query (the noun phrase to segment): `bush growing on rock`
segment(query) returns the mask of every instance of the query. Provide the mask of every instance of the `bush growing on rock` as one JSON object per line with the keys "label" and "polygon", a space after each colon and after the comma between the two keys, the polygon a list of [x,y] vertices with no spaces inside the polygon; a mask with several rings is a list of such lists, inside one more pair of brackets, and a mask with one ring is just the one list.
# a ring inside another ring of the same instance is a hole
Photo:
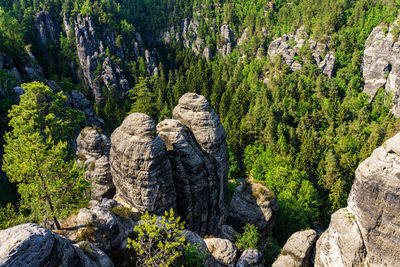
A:
{"label": "bush growing on rock", "polygon": [[244,232],[242,233],[237,233],[236,235],[237,239],[236,246],[241,250],[254,249],[252,248],[258,249],[258,244],[260,237],[260,233],[259,235],[258,229],[255,225],[245,224],[247,225],[243,228]]}
{"label": "bush growing on rock", "polygon": [[136,234],[136,238],[128,238],[128,243],[127,248],[135,251],[135,260],[138,266],[159,267],[178,266],[203,266],[203,263],[205,256],[197,246],[186,243],[185,236],[183,232],[184,228],[184,222],[182,222],[180,217],[176,218],[173,209],[168,212],[166,211],[164,216],[158,217],[147,212],[142,216],[139,224],[134,227],[134,231]]}

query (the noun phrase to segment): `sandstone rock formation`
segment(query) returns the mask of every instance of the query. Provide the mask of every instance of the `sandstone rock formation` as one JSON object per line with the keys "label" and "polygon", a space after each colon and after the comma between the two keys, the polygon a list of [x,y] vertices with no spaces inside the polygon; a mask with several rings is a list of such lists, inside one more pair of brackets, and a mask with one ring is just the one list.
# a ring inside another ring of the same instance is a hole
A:
{"label": "sandstone rock formation", "polygon": [[337,266],[347,266],[361,264],[368,266],[400,266],[400,260],[400,229],[399,225],[400,211],[399,193],[400,183],[399,177],[400,173],[400,135],[399,133],[374,151],[370,157],[360,164],[355,173],[355,179],[348,200],[348,207],[339,211],[332,215],[330,226],[317,242],[315,262],[315,266],[330,266],[332,262]]}
{"label": "sandstone rock formation", "polygon": [[221,238],[230,240],[231,242],[235,242],[237,238],[236,237],[236,233],[234,229],[231,226],[227,225],[223,225],[220,227],[220,231],[219,235]]}
{"label": "sandstone rock formation", "polygon": [[90,241],[104,252],[109,253],[113,250],[124,249],[126,245],[126,240],[130,233],[132,233],[134,227],[134,223],[132,219],[119,216],[112,211],[116,208],[121,208],[123,207],[114,200],[104,199],[101,204],[97,204],[89,208],[82,208],[77,215],[70,217],[66,223],[68,224],[67,230],[63,232],[63,235],[74,241]]}
{"label": "sandstone rock formation", "polygon": [[46,45],[47,40],[54,41],[56,40],[57,32],[55,24],[48,11],[42,11],[37,14],[35,19],[34,22],[38,37],[39,40],[42,45]]}
{"label": "sandstone rock formation", "polygon": [[392,92],[393,94],[393,112],[397,117],[400,116],[400,62],[399,58],[400,48],[400,41],[393,31],[400,26],[398,20],[388,27],[386,25],[382,24],[376,27],[371,33],[366,42],[362,64],[362,70],[364,81],[364,86],[363,91],[369,95],[373,99],[380,88],[384,88],[388,94]]}
{"label": "sandstone rock formation", "polygon": [[0,52],[0,68],[5,70],[14,77],[18,84],[24,81],[28,82],[29,81],[39,81],[43,79],[43,71],[41,67],[37,63],[36,65],[36,60],[32,54],[30,53],[26,55],[29,60],[26,62],[19,62],[15,61],[10,57],[4,53]]}
{"label": "sandstone rock formation", "polygon": [[226,239],[214,238],[209,238],[211,239],[206,239],[204,240],[206,244],[208,249],[211,253],[217,262],[223,266],[226,266],[233,267],[236,261],[237,253],[237,249],[234,244],[230,241]]}
{"label": "sandstone rock formation", "polygon": [[23,266],[39,267],[46,266],[65,266],[78,267],[82,266],[87,267],[112,267],[113,265],[109,258],[99,250],[93,246],[90,254],[86,256],[86,252],[78,247],[73,245],[71,241],[64,238],[50,231],[39,225],[30,223],[20,225],[1,231],[0,232],[0,266],[16,267]]}
{"label": "sandstone rock formation", "polygon": [[339,210],[332,215],[330,224],[328,228],[321,236],[318,240],[316,247],[315,266],[361,266],[364,261],[366,252],[360,231],[353,215],[347,208]]}
{"label": "sandstone rock formation", "polygon": [[264,265],[264,259],[262,253],[260,252],[256,249],[247,249],[249,250],[245,250],[242,254],[236,265],[236,267],[263,267]]}
{"label": "sandstone rock formation", "polygon": [[216,113],[210,106],[205,97],[194,93],[187,93],[181,97],[178,104],[173,111],[173,119],[177,120],[190,129],[196,141],[200,146],[202,150],[210,156],[211,161],[215,161],[218,178],[218,182],[214,185],[218,187],[218,202],[219,226],[223,225],[227,217],[228,211],[227,202],[228,198],[227,191],[227,181],[229,166],[229,156],[226,139],[226,132]]}
{"label": "sandstone rock formation", "polygon": [[276,261],[273,263],[272,267],[307,267],[312,266],[311,261],[311,255],[314,248],[317,237],[317,234],[315,230],[307,230],[293,233],[289,239],[288,239]]}
{"label": "sandstone rock formation", "polygon": [[110,145],[110,138],[102,133],[97,129],[92,127],[85,127],[78,136],[77,141],[77,150],[78,162],[87,166],[88,168],[85,174],[88,180],[91,181],[91,198],[100,201],[104,198],[112,198],[115,193],[115,187],[112,180],[111,171],[109,161]]}
{"label": "sandstone rock formation", "polygon": [[205,261],[204,259],[205,267],[218,267],[219,265],[209,250],[204,240],[196,233],[191,231],[185,230],[184,229],[183,234],[185,237],[185,242],[188,244],[195,246],[200,249],[202,254],[205,255]]}
{"label": "sandstone rock formation", "polygon": [[104,120],[98,117],[95,113],[89,100],[80,92],[74,89],[71,93],[70,98],[71,106],[76,109],[81,111],[84,112],[86,119],[86,126],[96,126],[100,128],[101,129],[105,129],[105,124]]}
{"label": "sandstone rock formation", "polygon": [[257,183],[244,183],[236,188],[231,200],[229,211],[228,223],[237,229],[241,229],[248,223],[257,226],[260,232],[266,233],[271,231],[275,223],[279,207],[275,197],[271,191],[266,187]]}
{"label": "sandstone rock formation", "polygon": [[[286,34],[272,41],[268,48],[268,57],[274,57],[278,55],[281,55],[285,63],[289,65],[293,71],[302,68],[301,63],[296,59],[300,50],[304,45],[308,44],[309,48],[312,52],[312,56],[315,64],[321,69],[324,74],[331,78],[333,74],[335,59],[333,51],[329,51],[328,45],[323,43],[317,42],[308,37],[308,35],[305,30],[305,27],[302,27],[297,30],[295,34]],[[323,59],[322,58],[322,54],[327,53]]]}
{"label": "sandstone rock formation", "polygon": [[218,48],[218,51],[221,55],[226,56],[226,55],[231,53],[233,48],[234,44],[235,37],[232,30],[227,23],[223,23],[221,26],[220,31],[221,44],[220,45]]}
{"label": "sandstone rock formation", "polygon": [[177,194],[177,206],[179,215],[186,221],[188,229],[203,235],[217,232],[219,224],[220,209],[219,202],[220,187],[216,161],[206,153],[202,149],[195,140],[190,129],[183,125],[178,120],[164,120],[157,125],[158,134],[164,141],[167,147],[168,155],[172,168],[172,174]]}
{"label": "sandstone rock formation", "polygon": [[[78,57],[82,68],[85,81],[93,93],[96,103],[100,103],[105,99],[102,90],[103,86],[110,91],[113,90],[118,95],[122,95],[130,89],[127,81],[121,68],[117,65],[114,66],[111,62],[110,58],[106,55],[106,51],[104,47],[103,42],[98,40],[91,17],[87,16],[84,17],[80,14],[78,14],[74,21],[73,27],[75,34]],[[64,18],[65,29],[70,28],[69,22],[68,18]]]}
{"label": "sandstone rock formation", "polygon": [[156,127],[153,121],[149,116],[138,113],[132,113],[123,122],[121,126],[114,131],[111,137],[111,147],[110,160],[112,177],[117,193],[117,199],[127,205],[141,212],[148,211],[152,213],[160,214],[164,211],[176,206],[176,195],[172,177],[171,167],[163,140],[157,134]]}

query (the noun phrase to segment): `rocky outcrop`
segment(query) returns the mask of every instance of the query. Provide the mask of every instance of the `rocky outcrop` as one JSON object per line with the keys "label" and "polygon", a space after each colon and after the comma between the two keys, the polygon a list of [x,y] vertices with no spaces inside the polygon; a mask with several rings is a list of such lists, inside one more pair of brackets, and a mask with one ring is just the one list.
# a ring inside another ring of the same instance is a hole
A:
{"label": "rocky outcrop", "polygon": [[223,266],[226,266],[233,267],[236,261],[237,253],[237,249],[234,244],[230,241],[226,239],[214,238],[209,238],[211,239],[206,239],[204,240],[206,244],[208,249],[211,253],[217,262]]}
{"label": "rocky outcrop", "polygon": [[90,254],[86,255],[86,251],[79,248],[79,246],[74,246],[71,241],[60,236],[50,231],[39,225],[30,223],[20,225],[1,231],[0,232],[0,266],[7,266],[11,267],[28,266],[34,267],[49,266],[95,267],[99,266],[104,267],[110,267],[114,266],[108,257],[101,251],[92,245],[90,245],[91,250]]}
{"label": "rocky outcrop", "polygon": [[400,64],[399,56],[400,52],[400,41],[396,33],[399,28],[399,22],[398,20],[389,26],[382,24],[376,27],[371,33],[366,42],[362,64],[362,72],[364,80],[364,86],[363,91],[369,95],[372,100],[380,88],[385,88],[386,92],[393,94],[393,112],[397,117],[400,116]]}
{"label": "rocky outcrop", "polygon": [[110,138],[99,131],[102,131],[92,127],[85,127],[78,136],[77,141],[77,149],[78,163],[83,164],[87,166],[87,170],[85,174],[86,178],[91,182],[91,198],[100,201],[104,198],[112,198],[115,193],[115,187],[112,180],[111,171],[109,162],[110,144]]}
{"label": "rocky outcrop", "polygon": [[55,41],[57,36],[57,32],[55,24],[48,11],[40,11],[36,16],[34,23],[37,32],[38,38],[38,39],[42,45],[46,45],[47,40],[48,41]]}
{"label": "rocky outcrop", "polygon": [[[301,60],[298,54],[301,48],[305,45],[309,45],[309,49],[311,50],[314,63],[321,69],[324,74],[331,78],[333,74],[334,68],[335,59],[333,51],[329,51],[328,45],[324,43],[317,42],[308,37],[308,35],[305,30],[305,27],[302,27],[297,30],[295,34],[286,34],[272,41],[268,48],[268,57],[274,57],[280,55],[282,56],[284,62],[290,66],[293,71],[302,68]],[[327,54],[324,56],[322,55]]]}
{"label": "rocky outcrop", "polygon": [[228,223],[237,229],[241,229],[248,223],[257,226],[260,232],[266,233],[271,232],[276,220],[277,214],[279,207],[276,199],[273,193],[266,187],[257,183],[244,183],[236,188],[231,200],[229,208],[229,212]]}
{"label": "rocky outcrop", "polygon": [[76,242],[83,241],[89,241],[95,245],[104,252],[109,253],[113,250],[125,249],[127,243],[126,240],[130,233],[132,233],[134,226],[133,219],[122,217],[113,212],[117,209],[123,209],[123,207],[114,200],[104,199],[101,204],[96,204],[89,208],[82,208],[77,215],[69,218],[67,222],[65,222],[67,230],[63,231],[63,235]]}
{"label": "rocky outcrop", "polygon": [[[317,234],[315,230],[306,230],[292,234],[284,246],[277,260],[273,263],[272,267],[307,267],[312,266],[311,261],[311,255],[315,245],[317,238]],[[330,266],[334,266],[334,262],[333,264]]]}
{"label": "rocky outcrop", "polygon": [[172,168],[172,174],[177,194],[177,206],[179,214],[186,222],[187,228],[202,235],[217,232],[219,227],[220,207],[219,198],[220,190],[219,177],[217,171],[217,164],[216,160],[203,151],[196,141],[190,129],[183,125],[178,120],[166,120],[159,123],[157,126],[158,135],[163,139],[167,147],[168,155]]}
{"label": "rocky outcrop", "polygon": [[315,266],[361,266],[364,261],[366,252],[363,240],[359,229],[353,214],[346,208],[339,210],[332,215],[330,224],[328,228],[321,236],[318,240],[316,247]]}
{"label": "rocky outcrop", "polygon": [[[102,41],[98,40],[91,17],[87,16],[83,17],[80,13],[74,20],[74,24],[73,26],[75,34],[78,58],[79,58],[86,84],[88,85],[92,92],[96,103],[100,103],[104,100],[103,87],[107,88],[111,92],[118,96],[122,95],[129,90],[129,86],[122,70],[118,65],[112,63],[110,59],[107,55]],[[64,22],[68,22],[69,18],[64,18]],[[65,28],[71,27],[68,23]],[[107,39],[112,39],[109,35]]]}
{"label": "rocky outcrop", "polygon": [[86,126],[96,126],[100,128],[101,129],[105,129],[105,121],[96,115],[90,102],[82,93],[74,89],[71,93],[70,98],[70,102],[72,107],[83,112],[84,112],[86,119]]}
{"label": "rocky outcrop", "polygon": [[173,118],[189,128],[193,134],[194,139],[200,146],[203,151],[208,154],[211,160],[215,160],[218,177],[218,181],[216,185],[218,188],[218,200],[219,226],[223,225],[226,219],[228,212],[227,202],[228,198],[227,191],[227,181],[229,166],[229,156],[226,139],[226,132],[216,113],[210,106],[204,96],[192,93],[187,93],[181,97],[178,104],[173,111]]}
{"label": "rocky outcrop", "polygon": [[348,207],[339,211],[332,215],[330,226],[317,242],[315,262],[316,266],[330,266],[332,262],[337,266],[348,266],[360,264],[368,266],[400,266],[400,260],[398,256],[400,252],[400,228],[398,218],[400,218],[400,178],[400,135],[399,133],[374,151],[370,157],[360,164],[355,173],[355,179],[348,200]]}
{"label": "rocky outcrop", "polygon": [[219,265],[209,250],[204,240],[196,233],[191,231],[185,230],[184,229],[183,234],[185,237],[185,243],[190,245],[195,246],[200,250],[201,254],[205,256],[204,262],[204,266],[207,267],[218,267]]}
{"label": "rocky outcrop", "polygon": [[234,229],[231,226],[227,225],[223,225],[220,227],[220,231],[219,235],[221,238],[230,240],[232,242],[236,242],[236,233]]}
{"label": "rocky outcrop", "polygon": [[262,253],[256,249],[247,249],[249,250],[245,250],[242,254],[236,265],[236,267],[261,267],[265,266],[264,263],[264,259]]}
{"label": "rocky outcrop", "polygon": [[26,62],[19,62],[19,64],[15,64],[14,60],[10,57],[4,53],[0,53],[0,68],[5,70],[14,77],[17,83],[21,83],[24,81],[41,81],[43,78],[43,71],[41,67],[37,64],[34,56],[30,52],[26,56]]}
{"label": "rocky outcrop", "polygon": [[220,40],[221,40],[220,44],[218,48],[218,51],[221,55],[226,56],[226,55],[231,53],[233,48],[235,44],[234,41],[235,41],[235,37],[232,30],[227,23],[223,23],[220,28]]}
{"label": "rocky outcrop", "polygon": [[138,113],[132,113],[123,122],[121,126],[114,131],[111,137],[111,151],[110,155],[111,171],[117,194],[117,199],[127,205],[142,212],[147,211],[153,213],[160,214],[167,210],[176,206],[176,195],[172,177],[171,166],[167,154],[166,147],[163,141],[157,134],[155,125],[153,121],[149,116]]}

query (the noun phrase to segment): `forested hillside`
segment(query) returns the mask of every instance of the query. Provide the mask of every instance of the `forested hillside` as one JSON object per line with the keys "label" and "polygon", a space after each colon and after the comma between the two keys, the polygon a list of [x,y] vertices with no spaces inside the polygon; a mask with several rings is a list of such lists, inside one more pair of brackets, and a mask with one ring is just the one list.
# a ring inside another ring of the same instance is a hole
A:
{"label": "forested hillside", "polygon": [[[4,170],[10,178],[17,167],[29,168],[10,156],[20,131],[41,131],[40,122],[53,129],[48,118],[19,130],[16,118],[26,118],[10,107],[15,101],[15,86],[35,80],[55,82],[61,90],[69,94],[75,90],[79,91],[91,102],[96,116],[104,120],[104,133],[109,135],[119,126],[128,114],[139,112],[149,115],[157,123],[172,116],[172,111],[184,93],[193,92],[204,96],[219,116],[226,131],[230,157],[229,182],[230,198],[240,179],[252,179],[263,182],[276,196],[280,211],[269,243],[271,247],[282,246],[293,232],[309,228],[327,228],[331,214],[345,206],[357,166],[388,138],[399,130],[398,120],[391,112],[393,96],[381,88],[372,100],[363,90],[362,60],[366,41],[372,30],[383,22],[387,29],[397,19],[400,2],[396,0],[339,0],[250,1],[222,0],[216,1],[148,0],[0,0],[0,124],[1,136],[7,132]],[[10,227],[7,216],[13,215],[17,222],[35,220],[40,220],[39,210],[31,209],[15,192],[15,184],[0,183],[0,227]],[[47,130],[41,142],[59,147],[52,151],[58,155],[66,152],[72,169],[73,145],[65,135],[74,135],[72,128],[65,133],[64,128],[52,136]],[[65,206],[64,217],[81,204],[71,202],[70,196],[65,196],[70,204]],[[29,106],[28,96],[34,93],[25,84],[26,93],[20,100]],[[39,79],[30,75],[37,64],[41,69]],[[70,113],[73,125],[81,123],[79,115]],[[397,39],[399,32],[398,27],[390,31]],[[75,188],[77,193],[87,194],[83,188]],[[68,101],[53,98],[54,103],[61,105],[59,101]],[[14,75],[12,64],[21,75]],[[31,145],[41,143],[30,140]],[[41,105],[39,99],[33,105]]]}

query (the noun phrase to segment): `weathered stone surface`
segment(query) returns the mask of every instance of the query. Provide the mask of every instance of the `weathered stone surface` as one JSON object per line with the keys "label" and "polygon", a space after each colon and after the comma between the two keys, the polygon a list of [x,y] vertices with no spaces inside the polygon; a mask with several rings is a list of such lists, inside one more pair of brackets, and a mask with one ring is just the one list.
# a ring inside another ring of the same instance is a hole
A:
{"label": "weathered stone surface", "polygon": [[231,226],[227,225],[222,225],[221,227],[219,236],[224,239],[227,239],[231,241],[231,242],[235,242],[237,238],[236,237],[236,233],[234,229]]}
{"label": "weathered stone surface", "polygon": [[279,207],[275,197],[271,191],[266,187],[260,184],[254,183],[246,183],[237,187],[232,197],[229,208],[229,212],[228,223],[238,229],[242,229],[247,223],[252,224],[258,227],[259,231],[266,233],[271,231],[275,223]]}
{"label": "weathered stone surface", "polygon": [[0,266],[16,267],[23,266],[40,267],[44,266],[93,267],[99,266],[104,267],[112,267],[113,265],[106,255],[92,245],[93,251],[87,256],[84,251],[73,245],[71,241],[60,236],[50,231],[39,225],[30,223],[20,225],[1,231],[0,232]]}
{"label": "weathered stone surface", "polygon": [[306,230],[292,234],[284,246],[277,260],[273,263],[272,267],[307,267],[312,266],[311,261],[311,255],[315,245],[317,238],[317,234],[315,230]]}
{"label": "weathered stone surface", "polygon": [[380,88],[385,88],[387,93],[393,92],[393,107],[392,111],[395,116],[400,116],[400,105],[399,101],[400,91],[400,61],[398,56],[400,52],[400,42],[399,38],[395,37],[392,30],[399,26],[399,22],[397,19],[393,24],[389,26],[382,24],[376,27],[371,33],[366,42],[362,64],[362,70],[364,81],[364,86],[363,91],[369,95],[373,99]]}
{"label": "weathered stone surface", "polygon": [[178,104],[173,111],[173,119],[177,120],[190,129],[196,141],[200,146],[208,155],[216,160],[217,166],[217,170],[219,181],[219,192],[218,203],[220,218],[219,225],[223,225],[226,219],[228,211],[227,202],[228,198],[227,189],[227,180],[229,168],[229,156],[226,139],[226,132],[216,113],[210,106],[205,97],[194,93],[187,93],[181,97]]}
{"label": "weathered stone surface", "polygon": [[[327,44],[322,43],[314,41],[309,37],[305,30],[305,27],[300,27],[295,34],[286,34],[272,41],[268,48],[268,57],[274,57],[280,55],[282,56],[284,62],[290,66],[293,71],[302,68],[302,65],[296,59],[300,50],[304,45],[308,44],[309,48],[312,52],[313,59],[315,64],[321,69],[324,74],[331,78],[333,74],[334,68],[335,59],[333,51],[328,51],[328,47]],[[322,56],[326,51],[327,53],[322,60]]]}
{"label": "weathered stone surface", "polygon": [[95,262],[96,266],[103,267],[113,267],[114,265],[106,253],[105,253],[91,243],[86,241],[82,241],[75,244],[73,245],[75,246],[82,250],[91,260]]}
{"label": "weathered stone surface", "polygon": [[183,125],[179,121],[170,119],[160,122],[157,126],[158,135],[163,139],[167,147],[168,155],[172,168],[172,174],[177,194],[177,206],[179,214],[186,222],[189,229],[203,235],[217,232],[220,218],[220,209],[219,202],[220,186],[216,160],[205,153],[196,141],[190,129]]}
{"label": "weathered stone surface", "polygon": [[[78,14],[74,21],[74,30],[75,34],[78,58],[79,58],[86,84],[90,87],[94,96],[96,103],[100,103],[104,100],[103,87],[107,88],[110,92],[112,90],[119,97],[129,90],[128,83],[122,71],[118,65],[113,66],[113,65],[110,59],[107,55],[102,41],[98,40],[91,17],[87,16],[84,17],[80,14]],[[111,44],[113,43],[114,37],[112,33],[110,36],[105,36],[105,39]],[[65,28],[71,27],[67,22]],[[118,54],[120,58],[124,56],[119,54]],[[68,21],[68,17],[63,20]],[[113,49],[117,52],[121,50]]]}
{"label": "weathered stone surface", "polygon": [[134,223],[132,219],[119,216],[112,212],[113,208],[122,206],[112,199],[103,199],[102,204],[97,204],[89,208],[84,208],[80,210],[77,216],[69,218],[68,225],[68,230],[63,234],[73,241],[90,241],[104,252],[109,253],[113,250],[117,250],[126,247],[126,240],[130,233],[132,233],[134,227]]}
{"label": "weathered stone surface", "polygon": [[82,130],[77,139],[77,149],[78,163],[85,164],[88,168],[85,174],[87,179],[91,181],[91,198],[100,201],[104,198],[112,198],[115,193],[115,187],[112,180],[111,171],[109,161],[110,145],[110,138],[102,133],[97,129],[92,127],[87,127]]}
{"label": "weathered stone surface", "polygon": [[185,237],[185,242],[192,245],[197,246],[205,257],[204,264],[205,262],[205,267],[217,267],[221,265],[216,261],[214,257],[209,250],[204,240],[196,233],[191,231],[185,230],[184,229],[183,234]]}
{"label": "weathered stone surface", "polygon": [[354,219],[354,215],[351,214],[348,209],[340,209],[331,216],[331,221],[329,227],[321,236],[318,240],[316,247],[315,266],[360,266],[364,260],[365,256],[365,247],[359,230],[357,224]]}
{"label": "weathered stone surface", "polygon": [[54,41],[56,40],[57,32],[57,28],[56,30],[55,24],[48,11],[40,11],[36,16],[34,22],[38,37],[38,38],[42,45],[45,45],[47,40]]}
{"label": "weathered stone surface", "polygon": [[400,155],[399,151],[400,137],[398,133],[396,136],[390,139],[382,146],[375,150],[370,157],[360,164],[356,171],[355,178],[348,200],[349,209],[353,213],[361,233],[367,252],[367,262],[372,266],[376,265],[387,266],[400,266],[400,178]]}
{"label": "weathered stone surface", "polygon": [[220,264],[224,266],[234,266],[234,265],[236,261],[237,253],[237,249],[234,244],[230,241],[226,239],[214,238],[209,238],[211,239],[206,239],[204,240],[206,244],[208,249],[214,257],[216,261]]}
{"label": "weathered stone surface", "polygon": [[234,33],[227,23],[223,23],[221,26],[220,30],[220,34],[221,42],[219,48],[218,46],[218,51],[221,55],[226,56],[226,55],[231,53],[234,45],[236,44],[234,42],[235,38]]}
{"label": "weathered stone surface", "polygon": [[104,120],[97,116],[94,111],[90,102],[82,93],[74,89],[71,93],[71,101],[72,107],[83,112],[84,112],[86,119],[86,125],[89,126],[96,126],[102,129],[103,129],[105,128],[105,124]]}
{"label": "weathered stone surface", "polygon": [[242,254],[236,265],[236,267],[263,267],[264,265],[264,259],[262,253],[260,252],[256,249],[247,249],[249,250],[245,250]]}
{"label": "weathered stone surface", "polygon": [[111,137],[111,151],[110,155],[111,171],[116,189],[118,199],[122,199],[124,203],[142,212],[147,211],[153,213],[160,214],[164,211],[176,206],[175,201],[176,195],[172,177],[171,167],[163,140],[157,134],[156,127],[152,119],[146,115],[138,113],[132,113],[123,122],[121,126],[114,131]]}
{"label": "weathered stone surface", "polygon": [[360,265],[371,266],[400,266],[400,260],[400,225],[399,221],[400,215],[400,155],[399,151],[400,135],[399,133],[374,151],[370,157],[360,164],[356,171],[353,186],[348,198],[348,207],[340,210],[332,215],[330,226],[317,242],[315,262],[316,266],[356,266]]}

